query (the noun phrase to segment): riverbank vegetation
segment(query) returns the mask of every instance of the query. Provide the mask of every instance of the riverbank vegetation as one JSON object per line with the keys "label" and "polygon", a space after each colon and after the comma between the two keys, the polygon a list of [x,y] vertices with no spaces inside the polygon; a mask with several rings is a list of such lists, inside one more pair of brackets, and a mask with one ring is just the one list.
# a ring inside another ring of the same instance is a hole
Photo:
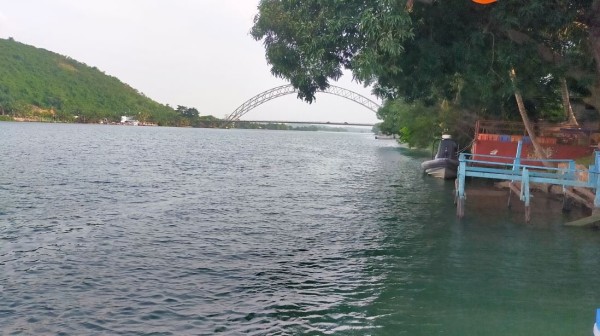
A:
{"label": "riverbank vegetation", "polygon": [[73,59],[45,50],[26,45],[10,39],[0,39],[0,121],[30,121],[119,124],[122,116],[127,116],[143,125],[154,125],[184,127],[211,128],[227,127],[253,129],[346,132],[345,128],[309,125],[305,126],[294,126],[278,123],[269,124],[246,122],[227,123],[223,120],[210,115],[202,115],[197,108],[179,105],[175,108],[157,103],[116,78],[105,74],[97,68],[88,66]]}
{"label": "riverbank vegetation", "polygon": [[[307,131],[311,131],[314,132],[318,131],[335,132],[348,132],[349,128],[344,127],[322,126],[316,125],[294,126],[289,124],[281,123],[260,123],[245,121],[238,121],[231,124],[230,123],[230,127],[241,129],[255,129],[278,130]],[[371,131],[366,129],[352,128],[350,129],[354,132],[360,132],[364,131],[370,133]]]}
{"label": "riverbank vegetation", "polygon": [[379,112],[381,131],[400,135],[400,140],[414,146],[423,146],[444,131],[469,142],[475,119],[522,120],[525,126],[537,120],[575,124],[596,121],[600,107],[600,0],[499,0],[489,5],[481,5],[470,1],[430,0],[385,1],[379,0],[368,2],[353,0],[343,2],[310,0],[301,3],[276,0],[262,0],[251,33],[254,38],[264,43],[267,59],[275,76],[289,80],[299,91],[299,97],[310,102],[317,91],[324,89],[348,70],[358,82],[373,86],[374,93],[385,100],[385,105]]}
{"label": "riverbank vegetation", "polygon": [[23,44],[10,38],[0,40],[0,116],[1,120],[50,121],[69,122],[94,123],[102,122],[115,123],[120,121],[121,116],[125,115],[133,117],[141,122],[169,126],[188,126],[201,127],[205,124],[209,124],[217,118],[210,116],[200,116],[197,110],[181,106],[175,109],[167,105],[159,104],[135,89],[115,78],[104,73],[98,69],[64,56],[46,50]]}

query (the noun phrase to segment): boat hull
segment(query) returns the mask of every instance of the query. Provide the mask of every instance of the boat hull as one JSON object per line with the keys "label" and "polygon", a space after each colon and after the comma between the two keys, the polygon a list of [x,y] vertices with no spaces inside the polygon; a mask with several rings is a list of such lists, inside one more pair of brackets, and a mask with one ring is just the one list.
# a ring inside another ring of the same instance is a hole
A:
{"label": "boat hull", "polygon": [[447,158],[437,158],[432,160],[426,161],[421,164],[422,169],[428,174],[434,177],[444,179],[452,179],[457,177],[458,160]]}

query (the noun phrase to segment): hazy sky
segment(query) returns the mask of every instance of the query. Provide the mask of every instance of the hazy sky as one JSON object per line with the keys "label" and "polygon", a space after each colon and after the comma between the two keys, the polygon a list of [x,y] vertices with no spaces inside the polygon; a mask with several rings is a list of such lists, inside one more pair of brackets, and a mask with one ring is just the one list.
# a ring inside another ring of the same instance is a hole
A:
{"label": "hazy sky", "polygon": [[[202,115],[211,114],[220,118],[230,113],[245,101],[264,91],[288,82],[273,77],[266,62],[262,43],[253,40],[249,34],[259,0],[17,0],[0,0],[0,38],[12,37],[17,41],[68,56],[118,78],[156,101],[173,106],[181,105],[198,108]],[[311,105],[298,100],[294,94],[270,101],[249,112],[243,119],[252,119],[354,122],[377,122],[375,114],[364,107],[340,97],[318,93],[316,102]],[[345,75],[336,85],[355,91],[377,101],[370,93],[370,89],[352,81],[351,75]]]}

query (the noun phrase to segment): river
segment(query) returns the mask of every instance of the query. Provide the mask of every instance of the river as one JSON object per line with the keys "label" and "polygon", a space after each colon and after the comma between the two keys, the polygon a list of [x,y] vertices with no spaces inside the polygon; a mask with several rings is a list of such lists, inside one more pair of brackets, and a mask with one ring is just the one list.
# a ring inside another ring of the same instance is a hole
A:
{"label": "river", "polygon": [[199,129],[27,123],[0,123],[0,333],[31,335],[301,335],[591,335],[596,309],[600,307],[600,234],[594,231],[563,228],[561,216],[543,210],[534,211],[532,224],[525,224],[521,213],[510,212],[503,205],[480,207],[476,197],[467,199],[466,219],[456,220],[452,194],[453,184],[423,176],[419,165],[425,158],[414,152],[368,134],[348,133]]}

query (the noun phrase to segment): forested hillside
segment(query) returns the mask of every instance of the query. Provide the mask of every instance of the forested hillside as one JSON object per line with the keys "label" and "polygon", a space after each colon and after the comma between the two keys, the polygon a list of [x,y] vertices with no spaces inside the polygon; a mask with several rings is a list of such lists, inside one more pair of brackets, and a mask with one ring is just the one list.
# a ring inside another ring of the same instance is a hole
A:
{"label": "forested hillside", "polygon": [[63,121],[97,122],[106,119],[110,121],[118,121],[121,115],[131,115],[142,121],[168,125],[177,124],[178,114],[172,107],[159,104],[116,78],[105,74],[97,68],[88,66],[73,59],[42,49],[20,43],[11,39],[0,39],[0,115],[8,115],[16,117],[50,118]]}

